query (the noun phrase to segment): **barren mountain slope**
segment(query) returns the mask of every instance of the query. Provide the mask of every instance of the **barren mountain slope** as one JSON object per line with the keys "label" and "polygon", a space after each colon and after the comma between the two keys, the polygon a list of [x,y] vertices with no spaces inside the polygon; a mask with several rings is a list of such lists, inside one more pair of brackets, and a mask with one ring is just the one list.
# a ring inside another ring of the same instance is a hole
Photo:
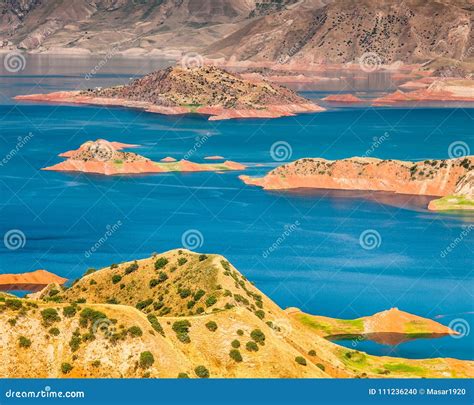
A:
{"label": "barren mountain slope", "polygon": [[366,53],[376,53],[381,63],[391,63],[399,60],[405,62],[418,62],[443,57],[461,60],[473,57],[474,36],[472,28],[474,17],[474,8],[466,1],[427,1],[411,0],[400,2],[384,0],[337,0],[323,7],[308,0],[281,12],[268,15],[252,22],[224,39],[213,44],[207,50],[209,54],[224,55],[241,60],[293,62],[300,63],[342,63],[354,61]]}
{"label": "barren mountain slope", "polygon": [[119,50],[138,48],[148,50],[174,47],[190,49],[206,45],[234,31],[244,21],[253,16],[270,13],[296,1],[292,0],[268,2],[256,0],[185,0],[181,1],[165,0],[146,2],[139,2],[132,0],[96,0],[92,1],[82,0],[66,2],[58,0],[41,1],[37,0],[9,0],[0,5],[0,32],[5,33],[0,36],[0,40],[8,41],[25,49],[42,51],[58,47],[71,49],[75,48],[86,49],[94,52],[110,50],[113,45],[118,43]]}

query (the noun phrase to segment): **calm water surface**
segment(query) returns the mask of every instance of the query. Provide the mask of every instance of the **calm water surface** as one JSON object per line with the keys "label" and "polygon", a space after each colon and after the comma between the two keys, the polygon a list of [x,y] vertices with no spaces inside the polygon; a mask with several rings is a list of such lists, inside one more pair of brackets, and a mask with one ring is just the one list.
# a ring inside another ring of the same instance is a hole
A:
{"label": "calm water surface", "polygon": [[[77,147],[86,140],[99,138],[142,145],[136,152],[155,160],[168,156],[179,158],[191,153],[190,160],[201,162],[205,156],[218,155],[250,165],[247,174],[263,174],[279,163],[272,160],[269,149],[276,141],[286,141],[291,147],[291,160],[303,157],[337,159],[366,154],[374,157],[413,160],[448,157],[448,147],[452,142],[462,141],[474,148],[474,109],[460,108],[375,109],[368,107],[335,109],[322,113],[281,119],[210,122],[198,117],[167,117],[126,109],[26,104],[12,101],[12,95],[125,83],[131,78],[165,65],[166,61],[111,61],[89,81],[83,77],[98,61],[92,60],[69,61],[32,58],[21,75],[0,76],[0,156],[6,156],[16,147],[19,137],[33,136],[0,170],[0,234],[19,228],[26,236],[26,246],[13,252],[0,245],[0,271],[17,273],[43,268],[69,278],[79,277],[89,267],[99,268],[114,262],[126,261],[182,246],[182,234],[189,230],[198,230],[204,237],[199,251],[224,254],[236,267],[282,307],[295,306],[307,312],[349,319],[395,307],[448,324],[456,318],[473,324],[473,254],[474,231],[459,239],[460,234],[474,222],[473,215],[431,213],[426,210],[428,197],[396,196],[379,193],[319,191],[269,192],[246,186],[237,178],[239,172],[106,177],[90,175],[41,172],[41,168],[59,162],[58,154]],[[473,333],[460,339],[446,338],[403,343],[395,349],[368,342],[359,342],[357,348],[373,353],[412,357],[439,357],[474,358]],[[382,240],[378,248],[367,250],[360,246],[359,237],[365,230],[376,230]],[[91,255],[85,253],[116,224],[117,230]],[[328,92],[322,88],[303,94],[316,100]],[[441,252],[457,238],[456,248],[444,258]],[[267,252],[275,242],[277,248]]]}

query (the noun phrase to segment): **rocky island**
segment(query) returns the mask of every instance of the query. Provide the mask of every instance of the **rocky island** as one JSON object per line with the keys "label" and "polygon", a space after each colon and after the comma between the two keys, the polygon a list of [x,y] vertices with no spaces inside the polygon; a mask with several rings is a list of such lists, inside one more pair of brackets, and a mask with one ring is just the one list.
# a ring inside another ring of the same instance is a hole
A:
{"label": "rocky island", "polygon": [[99,139],[95,141],[88,141],[81,145],[79,149],[62,153],[59,156],[68,158],[64,161],[41,170],[72,172],[94,173],[103,175],[134,174],[144,174],[174,172],[226,171],[233,170],[242,170],[246,167],[239,163],[231,161],[225,161],[221,163],[208,164],[196,163],[185,160],[177,161],[171,158],[164,158],[159,162],[155,162],[138,154],[131,152],[123,152],[121,149],[137,145],[128,145]]}
{"label": "rocky island", "polygon": [[400,90],[373,100],[373,106],[380,106],[409,103],[438,102],[459,102],[463,103],[470,102],[474,102],[474,80],[470,79],[439,79],[426,86],[413,91],[404,92]]}
{"label": "rocky island", "polygon": [[397,345],[406,341],[422,338],[433,338],[442,337],[450,335],[455,336],[459,333],[433,320],[420,317],[416,315],[394,308],[371,315],[355,319],[340,319],[311,315],[306,314],[295,308],[288,308],[286,311],[288,315],[317,332],[322,336],[333,341],[354,339],[359,340],[369,340],[388,345]]}
{"label": "rocky island", "polygon": [[128,85],[79,91],[65,91],[46,94],[37,94],[16,96],[15,100],[61,103],[83,104],[127,107],[143,109],[149,112],[170,115],[197,114],[208,116],[210,120],[220,120],[236,118],[274,118],[294,115],[300,113],[309,113],[323,111],[324,109],[284,87],[273,84],[263,80],[250,80],[242,78],[239,74],[229,72],[213,66],[186,68],[176,66],[154,72],[133,81]]}
{"label": "rocky island", "polygon": [[268,190],[283,190],[305,188],[349,190],[366,190],[391,192],[403,194],[435,196],[444,197],[454,195],[453,199],[462,200],[462,203],[449,205],[441,202],[430,204],[430,209],[474,209],[473,184],[474,156],[442,160],[427,160],[420,162],[411,162],[395,160],[382,160],[374,158],[363,158],[357,157],[332,161],[320,158],[305,158],[276,168],[262,178],[254,178],[244,175],[239,176],[246,184],[258,186]]}
{"label": "rocky island", "polygon": [[[148,258],[117,264],[95,271],[89,271],[69,287],[48,286],[39,294],[33,294],[22,299],[7,295],[0,297],[1,357],[4,365],[0,370],[0,378],[102,378],[332,378],[389,378],[443,378],[447,377],[470,378],[474,377],[474,362],[449,358],[413,359],[374,356],[338,345],[327,338],[326,327],[330,333],[361,333],[361,328],[367,331],[407,332],[412,333],[450,333],[449,329],[435,322],[402,312],[387,311],[390,316],[377,315],[361,320],[333,320],[282,309],[260,291],[221,255],[201,254],[181,249],[154,255]],[[387,318],[371,325],[369,320]]]}

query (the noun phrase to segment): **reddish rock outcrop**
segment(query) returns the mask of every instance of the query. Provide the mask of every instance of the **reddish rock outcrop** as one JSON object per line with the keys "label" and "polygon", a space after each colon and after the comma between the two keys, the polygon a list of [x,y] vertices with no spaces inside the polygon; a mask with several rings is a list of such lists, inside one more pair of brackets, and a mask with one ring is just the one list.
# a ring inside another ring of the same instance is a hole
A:
{"label": "reddish rock outcrop", "polygon": [[421,162],[411,162],[392,160],[383,160],[372,158],[354,158],[332,161],[321,159],[301,159],[274,169],[262,178],[253,178],[243,175],[239,177],[247,184],[260,186],[266,189],[285,189],[308,188],[352,190],[363,190],[384,191],[404,194],[438,196],[444,196],[452,194],[463,179],[474,170],[474,156],[443,160],[428,160]]}
{"label": "reddish rock outcrop", "polygon": [[67,160],[41,170],[92,173],[105,175],[154,173],[171,172],[222,171],[231,170],[244,170],[245,166],[236,162],[228,161],[218,164],[203,164],[190,162],[186,160],[177,161],[168,159],[164,162],[156,162],[135,153],[121,151],[125,144],[110,142],[103,140],[89,141],[81,145],[79,149],[59,155],[67,158]]}
{"label": "reddish rock outcrop", "polygon": [[17,274],[0,274],[0,291],[40,291],[48,285],[54,283],[62,285],[68,280],[45,270],[37,270],[32,272]]}

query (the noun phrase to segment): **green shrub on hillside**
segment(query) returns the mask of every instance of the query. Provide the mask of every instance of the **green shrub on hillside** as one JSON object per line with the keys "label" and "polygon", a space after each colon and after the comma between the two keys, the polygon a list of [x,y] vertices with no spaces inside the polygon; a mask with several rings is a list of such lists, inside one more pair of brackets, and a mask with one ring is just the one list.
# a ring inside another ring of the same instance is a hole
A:
{"label": "green shrub on hillside", "polygon": [[31,345],[31,340],[23,336],[20,336],[19,339],[19,346],[23,348],[29,348]]}
{"label": "green shrub on hillside", "polygon": [[257,352],[259,350],[258,346],[255,342],[251,341],[248,341],[246,345],[246,349],[249,351]]}
{"label": "green shrub on hillside", "polygon": [[210,321],[205,324],[205,325],[207,328],[209,330],[213,332],[217,330],[218,327],[216,322],[212,321]]}
{"label": "green shrub on hillside", "polygon": [[201,289],[197,291],[194,296],[194,300],[197,301],[205,295],[205,291]]}
{"label": "green shrub on hillside", "polygon": [[296,358],[295,356],[295,361],[299,364],[305,366],[307,365],[307,363],[304,357],[298,356]]}
{"label": "green shrub on hillside", "polygon": [[70,305],[63,308],[63,315],[66,317],[70,318],[75,316],[77,309],[78,308],[74,305]]}
{"label": "green shrub on hillside", "polygon": [[139,337],[143,335],[143,333],[140,327],[136,326],[133,326],[128,329],[128,333],[133,337]]}
{"label": "green shrub on hillside", "polygon": [[191,290],[187,288],[183,289],[180,289],[178,290],[179,294],[182,299],[189,297],[191,294]]}
{"label": "green shrub on hillside", "polygon": [[177,336],[178,340],[179,340],[183,343],[190,343],[191,341],[189,335],[188,335],[191,324],[188,320],[181,320],[174,322],[172,328],[175,332]]}
{"label": "green shrub on hillside", "polygon": [[241,345],[239,340],[236,339],[231,342],[231,346],[234,348],[239,348],[240,346]]}
{"label": "green shrub on hillside", "polygon": [[323,371],[325,371],[325,366],[323,365],[324,364],[318,363],[315,365]]}
{"label": "green shrub on hillside", "polygon": [[195,371],[196,375],[201,378],[209,378],[210,374],[207,368],[202,365],[198,366],[197,366],[194,371]]}
{"label": "green shrub on hillside", "polygon": [[139,266],[137,262],[135,260],[135,262],[126,267],[124,272],[126,276],[127,275],[137,270],[138,270]]}
{"label": "green shrub on hillside", "polygon": [[250,335],[253,340],[261,345],[263,345],[265,341],[265,336],[263,332],[259,329],[254,329],[251,333]]}
{"label": "green shrub on hillside", "polygon": [[63,374],[68,374],[71,370],[72,372],[73,366],[68,363],[62,363],[61,368],[61,370]]}
{"label": "green shrub on hillside", "polygon": [[233,349],[229,352],[229,356],[235,361],[238,362],[242,362],[243,360],[243,359],[239,350],[235,349]]}
{"label": "green shrub on hillside", "polygon": [[149,351],[145,351],[140,354],[140,358],[139,363],[140,367],[144,369],[148,368],[152,366],[154,362],[154,358],[153,354]]}
{"label": "green shrub on hillside", "polygon": [[56,309],[52,308],[48,308],[41,311],[41,315],[43,319],[43,321],[47,324],[52,324],[52,323],[60,321],[61,319]]}
{"label": "green shrub on hillside", "polygon": [[201,262],[207,259],[208,257],[208,256],[204,254],[200,254],[202,255],[199,255],[199,261]]}
{"label": "green shrub on hillside", "polygon": [[207,307],[211,307],[213,305],[217,302],[217,298],[214,296],[212,295],[208,297],[205,302]]}
{"label": "green shrub on hillside", "polygon": [[190,378],[188,374],[186,373],[180,372],[182,373],[179,373],[177,378]]}
{"label": "green shrub on hillside", "polygon": [[160,257],[160,258],[156,260],[154,265],[156,270],[158,270],[164,268],[168,263],[169,262],[167,258],[164,257]]}
{"label": "green shrub on hillside", "polygon": [[14,310],[18,310],[22,308],[22,301],[18,299],[6,299],[5,302],[7,308]]}
{"label": "green shrub on hillside", "polygon": [[60,330],[57,328],[51,328],[50,330],[49,328],[49,332],[48,330],[49,334],[50,334],[54,336],[58,336],[60,334]]}
{"label": "green shrub on hillside", "polygon": [[113,284],[115,284],[119,283],[122,279],[123,278],[119,275],[114,275],[113,274],[112,279]]}
{"label": "green shrub on hillside", "polygon": [[316,351],[314,350],[309,350],[308,353],[308,355],[312,356],[316,356]]}
{"label": "green shrub on hillside", "polygon": [[164,330],[163,329],[156,316],[152,314],[149,314],[147,317],[148,321],[149,321],[153,329],[159,333],[163,336],[165,336]]}
{"label": "green shrub on hillside", "polygon": [[136,304],[136,308],[140,310],[142,310],[153,303],[153,299],[149,298],[151,299],[148,299],[141,301]]}
{"label": "green shrub on hillside", "polygon": [[184,258],[179,258],[178,261],[178,265],[181,266],[182,266],[188,262],[188,259],[187,259],[183,257]]}

